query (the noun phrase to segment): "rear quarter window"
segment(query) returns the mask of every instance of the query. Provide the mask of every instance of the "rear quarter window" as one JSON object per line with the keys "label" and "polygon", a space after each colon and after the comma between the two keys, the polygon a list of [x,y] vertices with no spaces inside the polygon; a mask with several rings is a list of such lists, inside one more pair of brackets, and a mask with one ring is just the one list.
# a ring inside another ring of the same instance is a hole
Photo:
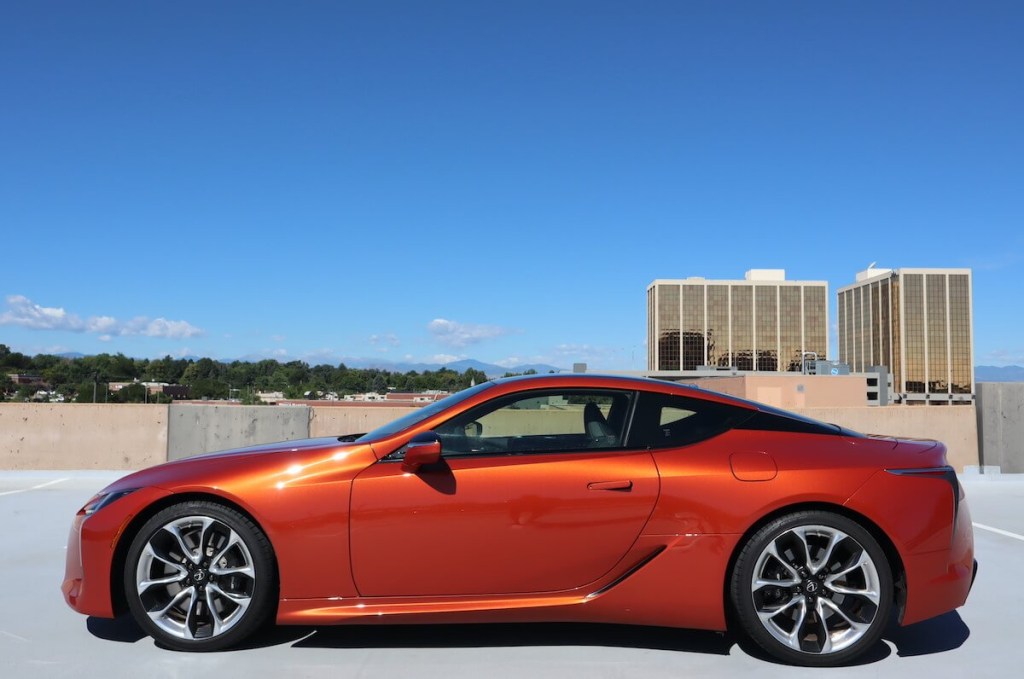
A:
{"label": "rear quarter window", "polygon": [[630,447],[664,448],[685,446],[711,438],[737,426],[752,416],[756,411],[703,399],[678,395],[641,392],[629,438]]}

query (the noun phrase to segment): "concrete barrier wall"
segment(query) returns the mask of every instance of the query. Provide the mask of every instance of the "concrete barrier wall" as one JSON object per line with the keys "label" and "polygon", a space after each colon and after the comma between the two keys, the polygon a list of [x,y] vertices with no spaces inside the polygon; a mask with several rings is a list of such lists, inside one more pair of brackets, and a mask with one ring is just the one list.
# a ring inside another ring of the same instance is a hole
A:
{"label": "concrete barrier wall", "polygon": [[167,459],[172,460],[201,453],[273,442],[309,438],[310,407],[301,406],[170,405],[167,430]]}
{"label": "concrete barrier wall", "polygon": [[[408,407],[348,407],[179,405],[0,404],[0,469],[136,469],[198,453],[277,441],[365,432],[410,412]],[[973,407],[906,407],[808,408],[795,410],[810,417],[842,425],[861,432],[938,439],[947,444],[950,462],[961,472],[966,465],[998,465],[1004,473],[1024,472],[1024,384],[984,384],[980,385],[978,411]],[[979,437],[985,451],[979,456]]]}
{"label": "concrete barrier wall", "polygon": [[167,460],[168,427],[168,405],[44,404],[0,403],[0,469],[17,470],[62,469],[139,469]]}
{"label": "concrete barrier wall", "polygon": [[978,433],[981,447],[981,464],[987,466],[996,466],[1003,473],[1024,473],[1024,383],[978,383],[976,399]]}
{"label": "concrete barrier wall", "polygon": [[313,406],[309,426],[309,436],[314,437],[337,436],[368,432],[412,412],[413,407],[388,407],[380,406],[360,407],[338,406]]}
{"label": "concrete barrier wall", "polygon": [[949,463],[960,473],[966,465],[979,465],[978,432],[974,406],[901,406],[879,407],[866,406],[858,408],[816,408],[796,409],[792,411],[816,419],[837,424],[859,432],[915,438],[937,439],[947,446]]}

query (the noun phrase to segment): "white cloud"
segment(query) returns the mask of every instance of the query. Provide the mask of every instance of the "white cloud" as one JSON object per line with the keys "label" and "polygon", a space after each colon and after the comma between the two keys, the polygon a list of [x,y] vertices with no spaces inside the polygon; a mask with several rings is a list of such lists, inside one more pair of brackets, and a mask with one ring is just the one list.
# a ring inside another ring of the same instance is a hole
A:
{"label": "white cloud", "polygon": [[7,310],[0,315],[0,325],[18,326],[36,330],[48,330],[86,333],[96,333],[102,341],[108,341],[116,336],[140,336],[178,339],[198,336],[204,334],[201,329],[183,320],[174,321],[163,318],[151,319],[142,315],[124,323],[111,316],[94,316],[83,319],[77,315],[69,313],[62,307],[44,307],[21,295],[11,295],[6,297]]}
{"label": "white cloud", "polygon": [[431,356],[426,362],[431,363],[446,364],[464,359],[466,357],[461,355],[443,354],[444,353]]}
{"label": "white cloud", "polygon": [[506,335],[511,334],[512,330],[496,326],[462,323],[441,318],[432,320],[426,327],[438,342],[454,348],[461,348],[487,340]]}
{"label": "white cloud", "polygon": [[394,333],[390,333],[386,334],[375,334],[370,336],[369,339],[370,344],[375,345],[386,345],[392,347],[397,347],[401,344],[399,339]]}
{"label": "white cloud", "polygon": [[1020,349],[1008,349],[1000,348],[985,353],[979,363],[981,364],[1001,366],[1012,365],[1024,365],[1024,350]]}

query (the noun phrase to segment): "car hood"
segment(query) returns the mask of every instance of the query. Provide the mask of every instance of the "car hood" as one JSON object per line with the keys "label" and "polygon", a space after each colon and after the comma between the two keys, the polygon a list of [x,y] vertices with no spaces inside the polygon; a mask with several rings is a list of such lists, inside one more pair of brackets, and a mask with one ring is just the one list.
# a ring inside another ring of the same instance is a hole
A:
{"label": "car hood", "polygon": [[167,465],[181,464],[203,459],[217,459],[245,455],[254,455],[273,454],[323,448],[333,448],[354,445],[350,442],[342,443],[337,436],[316,438],[269,443],[233,449],[203,453],[168,462]]}
{"label": "car hood", "polygon": [[132,473],[109,485],[103,492],[111,492],[153,486],[173,491],[186,487],[220,487],[241,474],[279,471],[295,465],[303,465],[310,459],[332,456],[338,460],[340,454],[347,458],[366,457],[368,463],[375,459],[369,445],[347,441],[341,442],[338,437],[327,437],[265,444],[202,454],[171,461]]}

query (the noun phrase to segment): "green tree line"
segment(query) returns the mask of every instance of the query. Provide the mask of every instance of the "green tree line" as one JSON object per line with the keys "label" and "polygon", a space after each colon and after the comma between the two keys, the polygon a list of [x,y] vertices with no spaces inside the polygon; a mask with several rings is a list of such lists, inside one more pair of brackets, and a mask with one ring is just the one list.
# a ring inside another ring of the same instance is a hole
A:
{"label": "green tree line", "polygon": [[4,399],[28,400],[41,388],[37,385],[17,385],[9,378],[10,373],[38,376],[50,391],[63,395],[67,401],[88,402],[98,401],[117,402],[168,401],[164,395],[148,395],[143,385],[129,385],[114,394],[105,387],[109,382],[158,382],[188,386],[191,399],[215,399],[238,398],[252,403],[256,392],[279,391],[287,398],[320,398],[329,391],[341,395],[367,392],[444,390],[454,392],[489,379],[482,371],[470,369],[462,373],[444,368],[434,371],[391,372],[386,370],[349,368],[342,363],[336,366],[321,364],[312,366],[302,361],[280,362],[270,359],[253,362],[235,361],[227,363],[208,358],[194,359],[176,359],[169,356],[156,359],[131,358],[119,353],[70,358],[44,354],[29,356],[13,351],[7,346],[0,343],[0,394]]}

